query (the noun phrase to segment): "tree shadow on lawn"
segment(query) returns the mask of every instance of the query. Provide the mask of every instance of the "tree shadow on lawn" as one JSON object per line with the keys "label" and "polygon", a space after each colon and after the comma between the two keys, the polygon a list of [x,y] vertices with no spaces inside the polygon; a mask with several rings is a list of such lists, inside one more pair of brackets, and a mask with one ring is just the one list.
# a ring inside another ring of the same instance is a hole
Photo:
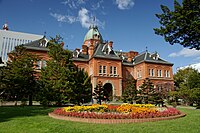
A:
{"label": "tree shadow on lawn", "polygon": [[4,107],[0,107],[0,122],[3,122],[11,120],[12,118],[23,117],[35,116],[42,115],[40,116],[48,115],[48,113],[53,111],[54,108],[50,107],[34,106],[22,106],[24,107],[20,106],[2,106]]}

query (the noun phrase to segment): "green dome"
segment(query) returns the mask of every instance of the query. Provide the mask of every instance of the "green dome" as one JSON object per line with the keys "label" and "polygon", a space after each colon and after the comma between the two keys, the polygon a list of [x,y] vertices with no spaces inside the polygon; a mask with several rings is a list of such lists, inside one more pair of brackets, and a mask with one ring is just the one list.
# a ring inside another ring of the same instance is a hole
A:
{"label": "green dome", "polygon": [[89,30],[85,36],[84,41],[85,42],[87,40],[94,39],[101,40],[99,41],[103,42],[103,39],[99,31],[97,26],[90,26]]}

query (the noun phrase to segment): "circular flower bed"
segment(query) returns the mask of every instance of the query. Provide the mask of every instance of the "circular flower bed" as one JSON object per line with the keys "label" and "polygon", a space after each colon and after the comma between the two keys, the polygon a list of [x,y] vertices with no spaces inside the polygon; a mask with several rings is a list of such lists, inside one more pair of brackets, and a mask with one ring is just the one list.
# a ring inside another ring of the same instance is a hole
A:
{"label": "circular flower bed", "polygon": [[[97,104],[92,104],[94,105],[86,106],[81,106],[65,107],[56,109],[49,115],[55,117],[55,115],[60,116],[64,116],[71,119],[68,120],[80,121],[78,119],[75,120],[70,118],[80,118],[91,119],[86,121],[91,122],[90,120],[93,119],[98,119],[96,120],[105,119],[103,120],[108,119],[116,120],[129,119],[127,120],[134,119],[148,119],[148,121],[152,121],[150,119],[156,118],[154,119],[161,118],[159,120],[163,120],[164,116],[165,117],[177,118],[172,116],[185,116],[185,114],[183,114],[178,110],[174,108],[158,108],[151,104],[131,104],[113,105],[109,105],[105,104],[101,105]],[[114,123],[113,120],[112,123]]]}

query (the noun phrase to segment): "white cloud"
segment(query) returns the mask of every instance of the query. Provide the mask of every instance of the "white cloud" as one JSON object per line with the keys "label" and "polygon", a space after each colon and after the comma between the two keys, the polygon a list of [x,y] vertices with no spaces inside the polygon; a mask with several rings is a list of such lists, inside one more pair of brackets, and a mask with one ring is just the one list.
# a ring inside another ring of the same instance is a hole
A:
{"label": "white cloud", "polygon": [[60,3],[63,3],[61,4],[67,5],[72,9],[77,9],[80,5],[85,4],[85,2],[88,0],[66,0]]}
{"label": "white cloud", "polygon": [[105,0],[98,0],[97,2],[91,3],[91,9],[94,10],[98,10],[99,8],[104,9],[104,5],[103,7],[102,5],[104,1]]}
{"label": "white cloud", "polygon": [[88,27],[94,24],[97,25],[102,28],[104,28],[105,24],[105,22],[101,22],[100,20],[96,18],[95,21],[95,23],[92,16],[93,15],[89,15],[89,11],[85,8],[81,8],[83,9],[79,10],[78,15],[79,20],[82,26],[82,27],[86,28],[90,28]]}
{"label": "white cloud", "polygon": [[89,16],[89,11],[85,8],[81,8],[83,9],[79,10],[78,15],[79,20],[81,24],[83,27],[88,28],[92,23],[92,21],[90,17]]}
{"label": "white cloud", "polygon": [[77,21],[77,18],[73,16],[66,16],[68,20],[69,23],[73,23]]}
{"label": "white cloud", "polygon": [[183,48],[181,51],[172,53],[168,56],[171,57],[177,57],[181,56],[186,57],[193,57],[200,56],[200,50],[191,49]]}
{"label": "white cloud", "polygon": [[87,0],[78,0],[77,3],[80,4],[84,4]]}
{"label": "white cloud", "polygon": [[77,18],[73,16],[65,15],[63,15],[55,13],[50,13],[51,16],[55,18],[58,22],[64,22],[73,23],[77,21]]}
{"label": "white cloud", "polygon": [[134,4],[133,0],[116,0],[115,3],[117,4],[118,8],[122,10],[127,9],[129,9],[134,6]]}

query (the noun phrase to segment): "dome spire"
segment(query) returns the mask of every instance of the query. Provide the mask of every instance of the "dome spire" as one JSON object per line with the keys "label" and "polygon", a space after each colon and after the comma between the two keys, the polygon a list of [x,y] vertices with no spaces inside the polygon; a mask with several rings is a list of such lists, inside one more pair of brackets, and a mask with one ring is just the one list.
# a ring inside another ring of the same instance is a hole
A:
{"label": "dome spire", "polygon": [[96,24],[96,18],[94,15],[92,18],[91,24],[89,28],[89,30],[85,36],[84,41],[85,43],[85,41],[96,40],[96,42],[101,42],[102,44],[103,40],[103,39],[100,32],[99,32],[98,28]]}
{"label": "dome spire", "polygon": [[93,15],[91,23],[89,27],[89,29],[95,28],[99,28],[96,26],[96,17],[94,16]]}

